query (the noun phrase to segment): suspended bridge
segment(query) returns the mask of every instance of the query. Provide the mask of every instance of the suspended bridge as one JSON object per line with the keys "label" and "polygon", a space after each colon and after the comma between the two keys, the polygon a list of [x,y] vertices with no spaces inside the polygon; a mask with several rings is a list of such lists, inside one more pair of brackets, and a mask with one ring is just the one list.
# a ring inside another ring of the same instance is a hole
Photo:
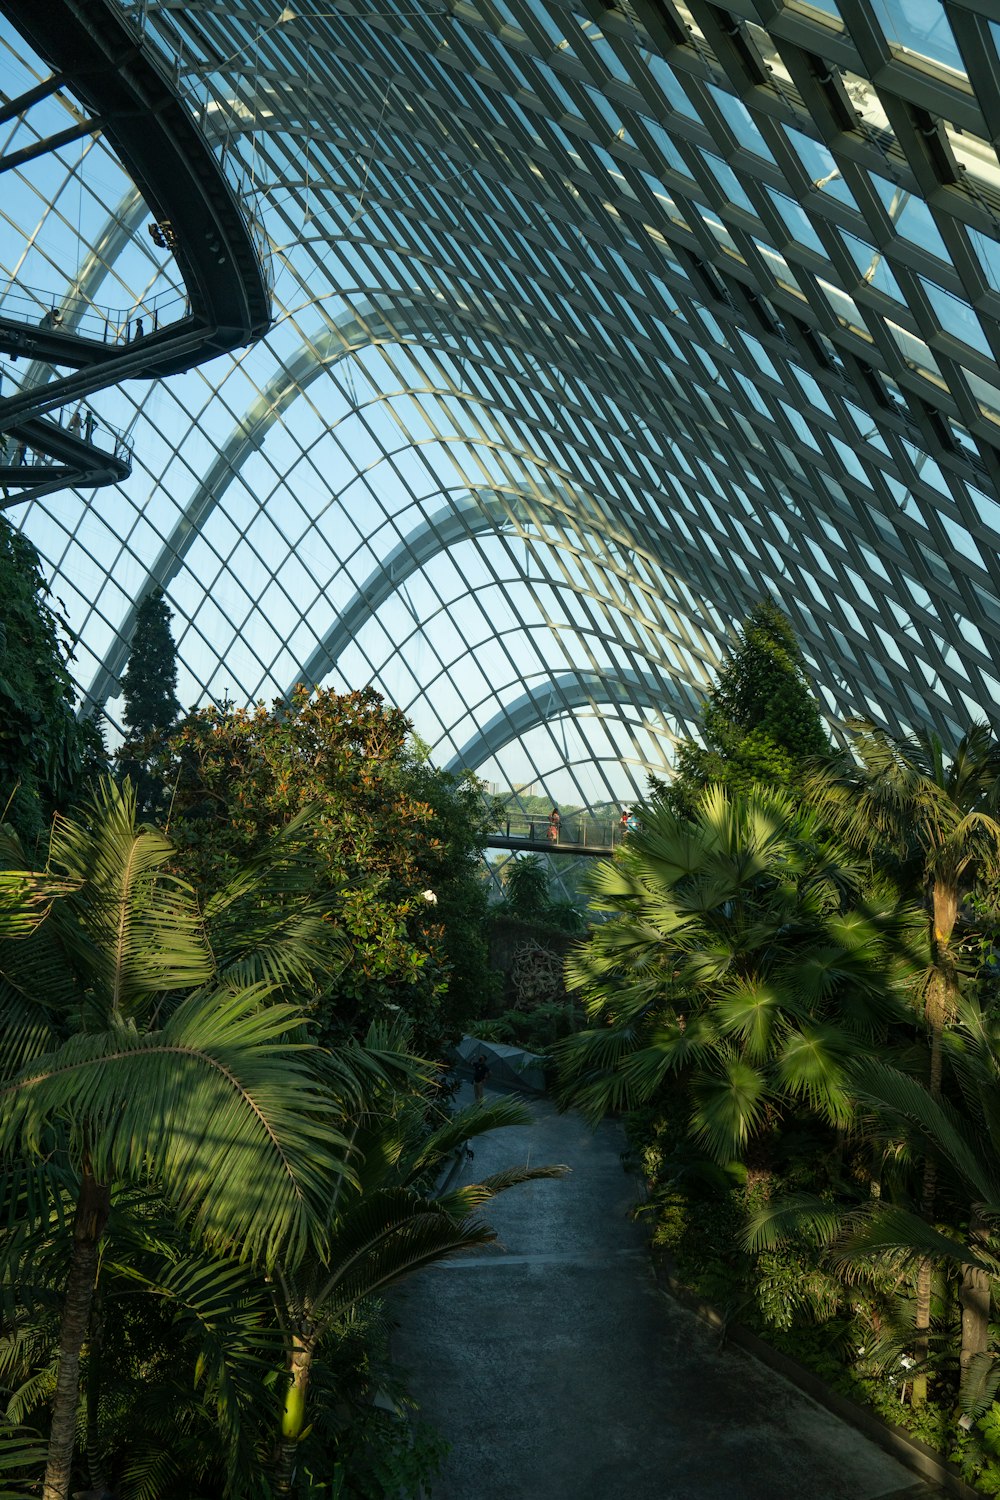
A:
{"label": "suspended bridge", "polygon": [[626,835],[620,819],[595,817],[584,812],[560,818],[557,826],[546,815],[505,815],[502,825],[487,836],[486,847],[500,850],[589,857],[611,857]]}

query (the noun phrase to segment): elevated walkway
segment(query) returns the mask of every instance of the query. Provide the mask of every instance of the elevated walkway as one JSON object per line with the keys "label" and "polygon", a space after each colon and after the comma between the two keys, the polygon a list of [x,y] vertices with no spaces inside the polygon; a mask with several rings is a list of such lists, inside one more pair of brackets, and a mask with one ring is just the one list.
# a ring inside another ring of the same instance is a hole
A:
{"label": "elevated walkway", "polygon": [[595,857],[611,857],[620,844],[624,833],[620,821],[606,818],[594,818],[584,812],[561,819],[555,837],[550,819],[544,816],[518,815],[505,816],[502,826],[489,834],[486,840],[486,848],[516,852],[530,852],[544,854]]}
{"label": "elevated walkway", "polygon": [[0,509],[70,486],[85,488],[120,482],[130,475],[132,463],[132,447],[121,433],[103,423],[98,425],[93,414],[78,408],[67,427],[49,417],[33,417],[20,422],[0,439]]}
{"label": "elevated walkway", "polygon": [[[122,5],[110,0],[0,0],[0,9],[52,70],[52,77],[0,107],[0,126],[14,119],[60,88],[70,91],[88,113],[73,126],[0,157],[0,175],[86,135],[100,133],[109,141],[148,207],[160,246],[175,259],[187,296],[145,300],[125,309],[106,309],[69,291],[62,298],[11,285],[0,297],[0,349],[12,359],[31,358],[34,371],[0,400],[0,432],[25,440],[25,424],[103,388],[130,379],[155,379],[186,371],[210,357],[250,344],[266,332],[272,318],[269,257],[262,229],[256,222],[245,171],[226,137],[212,143],[203,132],[189,101],[179,95],[158,56],[146,45]],[[98,468],[92,455],[61,446],[68,483],[93,483]],[[100,471],[109,479],[118,476],[116,463],[105,463]]]}

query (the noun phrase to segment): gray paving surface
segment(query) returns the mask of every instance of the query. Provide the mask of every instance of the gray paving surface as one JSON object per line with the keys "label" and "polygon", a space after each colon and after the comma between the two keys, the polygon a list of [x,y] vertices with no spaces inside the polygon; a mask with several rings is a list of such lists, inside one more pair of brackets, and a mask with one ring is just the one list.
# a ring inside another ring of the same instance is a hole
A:
{"label": "gray paving surface", "polygon": [[393,1346],[423,1413],[453,1445],[443,1476],[433,1484],[432,1500],[716,1500],[883,1500],[932,1495],[912,1473],[745,1353],[719,1347],[713,1332],[656,1290],[639,1230],[627,1217],[636,1189],[618,1159],[624,1140],[612,1124],[592,1133],[576,1116],[559,1116],[547,1102],[539,1102],[531,1128],[504,1131],[476,1142],[469,1178],[512,1163],[566,1162],[574,1170],[567,1180],[526,1184],[503,1195],[490,1209],[500,1243],[426,1271],[400,1294],[396,1311],[401,1325]]}

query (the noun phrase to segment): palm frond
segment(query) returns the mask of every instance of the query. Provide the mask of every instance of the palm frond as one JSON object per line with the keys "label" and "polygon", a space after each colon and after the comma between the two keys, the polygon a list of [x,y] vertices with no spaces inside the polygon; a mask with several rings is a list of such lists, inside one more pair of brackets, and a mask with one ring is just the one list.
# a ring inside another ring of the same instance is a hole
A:
{"label": "palm frond", "polygon": [[4,1045],[0,1053],[0,1078],[15,1074],[32,1059],[52,1049],[60,1040],[53,1024],[54,1018],[48,1008],[42,1005],[33,997],[11,987],[4,979],[0,978],[0,1034],[4,1039]]}
{"label": "palm frond", "polygon": [[406,1189],[380,1191],[362,1199],[344,1216],[331,1246],[331,1273],[316,1302],[324,1308],[324,1324],[331,1324],[360,1299],[380,1293],[412,1273],[451,1254],[490,1243],[496,1237],[490,1227],[469,1217],[457,1221],[448,1213]]}
{"label": "palm frond", "polygon": [[348,957],[349,946],[346,939],[321,911],[301,910],[273,914],[259,913],[256,921],[244,920],[240,925],[238,941],[235,937],[228,943],[226,955],[219,963],[218,979],[237,988],[265,982],[276,990],[295,987],[308,991],[321,979],[337,972]]}
{"label": "palm frond", "polygon": [[917,1080],[872,1059],[862,1059],[851,1064],[849,1069],[850,1085],[859,1099],[917,1139],[922,1150],[946,1161],[963,1178],[972,1199],[1000,1207],[996,1167],[983,1158],[975,1128],[965,1121],[946,1099],[935,1097]]}
{"label": "palm frond", "polygon": [[844,1208],[816,1196],[808,1194],[790,1194],[774,1200],[753,1214],[749,1219],[744,1242],[747,1250],[752,1253],[773,1249],[792,1239],[804,1239],[821,1246],[831,1245],[842,1231],[844,1222]]}
{"label": "palm frond", "polygon": [[764,1115],[768,1091],[765,1076],[744,1060],[735,1056],[719,1058],[716,1071],[700,1074],[692,1083],[692,1096],[695,1106],[692,1116],[692,1126],[695,1136],[704,1141],[715,1161],[723,1162],[738,1156],[748,1140],[760,1126]]}
{"label": "palm frond", "polygon": [[50,847],[49,867],[75,884],[72,891],[53,907],[50,917],[55,936],[82,974],[106,1014],[128,1016],[146,1007],[161,991],[190,989],[208,982],[215,966],[191,887],[165,869],[176,853],[170,839],[148,824],[136,827],[134,795],[129,785],[120,790],[109,777],[94,791],[89,825],[58,815],[54,819]]}
{"label": "palm frond", "polygon": [[808,1105],[831,1123],[840,1126],[848,1125],[853,1113],[852,1104],[846,1083],[845,1066],[852,1054],[852,1043],[836,1026],[816,1024],[790,1029],[775,1060],[776,1073],[788,1095],[807,1101]]}
{"label": "palm frond", "polygon": [[1000,1358],[994,1348],[973,1354],[963,1375],[959,1395],[959,1404],[964,1414],[973,1417],[981,1416],[993,1404],[1000,1386]]}
{"label": "palm frond", "polygon": [[302,1019],[295,1007],[263,1004],[267,991],[261,987],[239,993],[200,991],[180,1004],[160,1031],[143,1034],[126,1025],[104,1033],[75,1036],[49,1058],[39,1060],[0,1088],[0,1153],[21,1145],[38,1152],[51,1121],[65,1120],[76,1155],[88,1152],[97,1180],[158,1178],[174,1204],[213,1243],[271,1263],[279,1253],[293,1262],[304,1253],[311,1229],[339,1176],[352,1174],[346,1160],[347,1146],[328,1097],[318,1086],[308,1064],[309,1048],[283,1040],[288,1029]]}
{"label": "palm frond", "polygon": [[835,1264],[844,1265],[864,1259],[874,1258],[895,1268],[912,1267],[928,1257],[957,1266],[985,1270],[995,1277],[1000,1269],[1000,1263],[994,1258],[976,1254],[964,1243],[942,1232],[916,1214],[898,1205],[881,1203],[872,1207],[864,1217],[853,1221],[850,1231],[833,1253]]}
{"label": "palm frond", "polygon": [[26,870],[0,869],[0,938],[7,940],[20,940],[31,936],[49,915],[54,903],[77,889],[76,882]]}
{"label": "palm frond", "polygon": [[453,1151],[465,1142],[496,1129],[530,1125],[532,1117],[529,1109],[524,1102],[512,1095],[480,1103],[457,1112],[446,1123],[429,1133],[409,1160],[403,1183],[409,1184],[430,1167],[438,1166]]}
{"label": "palm frond", "polygon": [[38,1493],[37,1486],[28,1484],[31,1475],[22,1471],[39,1470],[44,1465],[47,1445],[40,1435],[32,1430],[4,1421],[0,1426],[0,1482],[0,1490],[5,1500],[32,1500]]}
{"label": "palm frond", "polygon": [[769,1053],[783,1013],[789,1007],[789,999],[774,982],[760,976],[736,976],[719,994],[714,1008],[720,1035],[737,1039],[748,1058],[759,1062]]}
{"label": "palm frond", "polygon": [[489,1175],[473,1183],[464,1185],[434,1199],[435,1204],[454,1217],[464,1217],[480,1209],[501,1193],[528,1182],[561,1179],[570,1173],[571,1169],[562,1163],[537,1167],[510,1167]]}

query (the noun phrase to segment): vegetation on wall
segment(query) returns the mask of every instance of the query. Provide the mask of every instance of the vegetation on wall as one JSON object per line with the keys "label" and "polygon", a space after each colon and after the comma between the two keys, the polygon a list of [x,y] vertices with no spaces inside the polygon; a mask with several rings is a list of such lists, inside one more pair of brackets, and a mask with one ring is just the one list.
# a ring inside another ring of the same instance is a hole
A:
{"label": "vegetation on wall", "polygon": [[91,720],[78,722],[74,710],[75,692],[69,670],[68,631],[45,585],[35,547],[0,517],[0,695],[0,813],[30,845],[36,843],[57,808],[71,805],[104,762],[104,748],[99,731]]}

